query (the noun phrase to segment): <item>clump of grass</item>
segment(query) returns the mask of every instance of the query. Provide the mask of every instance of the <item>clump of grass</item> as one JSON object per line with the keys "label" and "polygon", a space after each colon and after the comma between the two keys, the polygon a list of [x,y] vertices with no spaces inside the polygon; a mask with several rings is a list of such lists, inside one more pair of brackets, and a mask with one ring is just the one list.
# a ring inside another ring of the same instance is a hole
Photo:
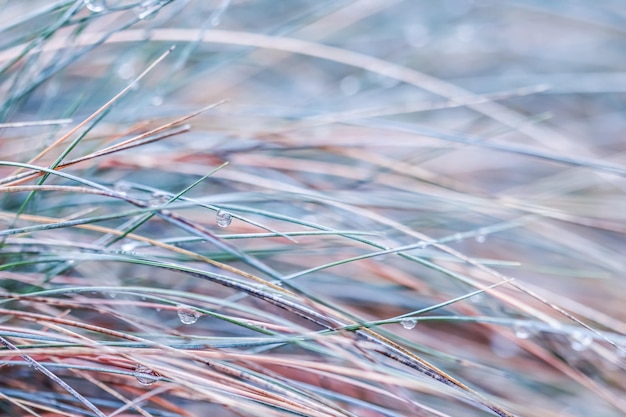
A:
{"label": "clump of grass", "polygon": [[624,415],[625,364],[623,260],[624,234],[623,95],[621,9],[607,4],[443,2],[90,1],[56,1],[5,4],[0,39],[1,138],[0,409],[7,416],[545,416]]}

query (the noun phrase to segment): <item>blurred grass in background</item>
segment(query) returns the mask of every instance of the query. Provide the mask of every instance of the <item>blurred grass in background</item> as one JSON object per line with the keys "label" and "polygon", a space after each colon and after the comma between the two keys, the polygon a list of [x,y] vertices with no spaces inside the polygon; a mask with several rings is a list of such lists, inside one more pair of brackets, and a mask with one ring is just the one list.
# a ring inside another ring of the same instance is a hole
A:
{"label": "blurred grass in background", "polygon": [[589,416],[618,416],[626,414],[625,389],[625,175],[626,11],[619,2],[450,0],[446,1],[285,1],[83,0],[0,2],[0,158],[1,192],[0,411],[7,416]]}

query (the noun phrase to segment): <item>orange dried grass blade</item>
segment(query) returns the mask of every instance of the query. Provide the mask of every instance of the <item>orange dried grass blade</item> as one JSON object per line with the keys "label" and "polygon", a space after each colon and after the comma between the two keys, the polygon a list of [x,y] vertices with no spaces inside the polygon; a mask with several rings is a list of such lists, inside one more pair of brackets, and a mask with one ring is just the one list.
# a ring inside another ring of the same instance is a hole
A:
{"label": "orange dried grass blade", "polygon": [[[28,161],[29,164],[33,164],[55,148],[67,140],[78,131],[110,107],[137,84],[142,79],[149,73],[174,50],[174,45],[161,55],[126,87],[106,103],[84,120],[73,128],[67,133],[58,139]],[[12,174],[15,175],[22,171],[22,167]]]}

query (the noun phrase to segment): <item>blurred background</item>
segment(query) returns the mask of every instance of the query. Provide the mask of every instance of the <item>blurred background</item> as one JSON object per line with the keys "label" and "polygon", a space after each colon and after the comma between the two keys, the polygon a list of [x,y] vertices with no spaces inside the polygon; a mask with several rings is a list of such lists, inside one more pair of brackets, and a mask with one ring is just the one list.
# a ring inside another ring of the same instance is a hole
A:
{"label": "blurred background", "polygon": [[[146,202],[159,193],[172,197],[225,162],[229,163],[194,188],[176,212],[231,244],[231,249],[201,239],[198,233],[155,218],[133,232],[218,260],[269,280],[285,276],[301,290],[299,302],[314,309],[318,300],[361,321],[386,320],[446,302],[511,278],[516,281],[427,313],[437,318],[379,325],[381,332],[520,416],[617,416],[625,414],[625,252],[626,10],[620,1],[362,0],[347,1],[179,0],[6,1],[0,1],[0,154],[3,160],[27,163],[43,149],[55,148],[37,162],[49,167],[61,153],[54,141],[113,98],[171,46],[176,49],[85,129],[84,136],[63,158],[78,158],[212,105],[218,105],[188,121],[183,134],[74,165],[66,171]],[[2,195],[2,226],[5,230],[3,280],[5,294],[72,286],[117,286],[97,300],[125,299],[116,309],[142,319],[141,331],[164,338],[161,322],[183,335],[190,329],[178,323],[174,308],[162,311],[143,305],[124,288],[141,286],[213,297],[194,301],[217,313],[235,314],[217,300],[232,299],[271,330],[288,335],[321,328],[254,297],[241,298],[241,291],[179,273],[155,273],[150,265],[89,258],[88,254],[143,255],[214,271],[220,269],[132,238],[109,240],[102,231],[67,228],[34,231],[31,242],[13,230],[37,223],[34,215],[63,220],[121,213],[132,208],[127,201],[91,195],[41,192],[28,201],[26,192]],[[340,380],[266,365],[275,373],[319,388],[307,388],[357,416],[402,415],[494,415],[453,395],[438,393],[437,383],[378,355],[368,372],[394,375],[411,382],[399,388],[368,380],[372,392],[356,383],[340,389]],[[349,356],[360,350],[339,344],[351,354],[330,360],[323,354],[294,345],[269,350],[264,354],[311,359],[351,368]],[[187,393],[179,398],[189,413],[210,411],[216,415],[255,415],[249,410],[234,410]],[[211,324],[195,330],[198,336],[233,338],[262,335],[211,317]],[[82,311],[80,320],[120,327],[119,316]],[[97,223],[125,231],[130,214]],[[235,217],[225,230],[214,222],[217,208]],[[279,234],[304,230],[335,233],[285,238]],[[17,167],[4,165],[0,170],[8,185]],[[373,385],[403,399],[399,404],[372,389]],[[56,256],[51,263],[31,260],[42,255]],[[49,184],[68,184],[64,178],[50,178]],[[332,398],[331,390],[356,400]],[[0,384],[16,389],[8,375]],[[279,235],[250,237],[269,230]],[[53,120],[43,127],[28,123]]]}

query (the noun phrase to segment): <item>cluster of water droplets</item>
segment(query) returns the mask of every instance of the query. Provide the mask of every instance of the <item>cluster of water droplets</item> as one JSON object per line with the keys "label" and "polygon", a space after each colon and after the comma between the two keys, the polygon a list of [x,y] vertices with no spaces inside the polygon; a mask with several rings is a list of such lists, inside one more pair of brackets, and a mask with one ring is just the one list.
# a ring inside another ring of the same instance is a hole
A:
{"label": "cluster of water droplets", "polygon": [[[593,344],[594,340],[593,334],[586,329],[577,329],[567,334],[567,339],[569,342],[572,349],[576,351],[583,351],[588,349]],[[536,335],[539,330],[536,325],[528,321],[518,321],[513,324],[513,330],[518,338],[523,339],[528,339]]]}
{"label": "cluster of water droplets", "polygon": [[177,314],[181,323],[188,325],[193,324],[198,320],[201,315],[198,311],[188,306],[182,305],[177,306]]}

